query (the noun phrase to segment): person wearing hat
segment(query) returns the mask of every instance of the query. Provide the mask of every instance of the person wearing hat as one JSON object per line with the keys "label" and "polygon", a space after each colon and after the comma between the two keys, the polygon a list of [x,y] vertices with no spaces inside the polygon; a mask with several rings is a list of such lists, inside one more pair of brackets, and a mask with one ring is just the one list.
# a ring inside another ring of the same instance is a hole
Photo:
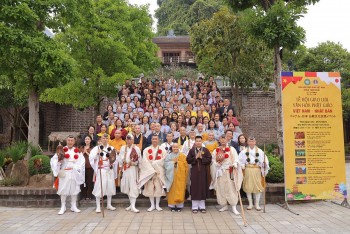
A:
{"label": "person wearing hat", "polygon": [[192,202],[192,212],[197,214],[199,210],[202,213],[206,213],[205,201],[209,196],[209,184],[208,177],[210,173],[208,171],[208,167],[212,160],[212,156],[209,151],[209,150],[202,146],[202,136],[195,136],[195,142],[194,147],[191,148],[187,156],[187,163],[191,165],[190,173],[191,185],[190,193]]}
{"label": "person wearing hat", "polygon": [[215,189],[218,204],[223,207],[218,211],[222,212],[228,210],[227,204],[232,205],[232,210],[235,215],[240,215],[236,207],[238,200],[238,193],[240,189],[242,183],[243,177],[242,171],[238,161],[238,156],[236,150],[227,143],[226,136],[222,135],[220,138],[220,146],[215,149],[212,154],[211,175],[212,179],[210,189]]}
{"label": "person wearing hat", "polygon": [[134,145],[134,137],[131,133],[126,136],[126,145],[122,146],[120,150],[118,161],[120,169],[122,172],[122,176],[120,186],[121,192],[129,196],[128,197],[130,202],[130,206],[126,208],[127,211],[131,210],[132,212],[139,213],[139,210],[135,208],[136,200],[140,194],[140,190],[137,185],[138,177],[139,163],[141,159],[141,152],[138,146]]}
{"label": "person wearing hat", "polygon": [[[108,144],[108,134],[103,134],[101,137],[101,144],[93,148],[90,153],[89,159],[90,163],[96,174],[96,178],[94,188],[92,193],[96,198],[96,214],[101,212],[100,202],[101,196],[107,196],[107,209],[114,211],[116,208],[112,206],[111,202],[112,200],[112,196],[116,194],[115,181],[118,175],[117,170],[117,161],[113,162],[109,160],[112,159],[111,155],[116,153],[114,147]],[[101,192],[101,187],[103,188]],[[101,185],[102,180],[102,187]]]}
{"label": "person wearing hat", "polygon": [[[166,150],[163,147],[159,146],[159,135],[151,135],[151,139],[152,144],[143,151],[142,162],[140,168],[140,179],[138,185],[140,189],[144,185],[143,195],[150,198],[151,207],[146,211],[150,212],[154,210],[162,211],[159,205],[161,196],[166,196],[163,188],[165,185],[164,160],[167,154]],[[154,199],[156,202],[155,204]]]}
{"label": "person wearing hat", "polygon": [[262,150],[256,146],[256,140],[252,136],[248,138],[248,147],[240,152],[239,157],[239,163],[241,164],[244,171],[243,190],[247,195],[248,200],[249,204],[247,208],[250,211],[253,207],[253,201],[252,194],[254,194],[254,200],[256,210],[260,211],[261,209],[259,205],[261,194],[264,190],[264,186],[262,183],[262,177],[265,177],[267,175],[269,168],[269,164],[268,159]]}

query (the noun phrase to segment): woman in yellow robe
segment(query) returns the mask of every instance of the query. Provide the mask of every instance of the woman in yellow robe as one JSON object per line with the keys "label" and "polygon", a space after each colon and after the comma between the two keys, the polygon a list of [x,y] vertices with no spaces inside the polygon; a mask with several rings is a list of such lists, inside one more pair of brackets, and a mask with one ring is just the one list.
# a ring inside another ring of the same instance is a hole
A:
{"label": "woman in yellow robe", "polygon": [[172,153],[168,154],[164,162],[165,172],[165,177],[166,187],[168,194],[167,193],[168,201],[168,205],[171,209],[172,212],[180,212],[184,206],[185,197],[186,181],[188,171],[188,167],[185,154],[179,152],[179,146],[176,142],[172,146]]}

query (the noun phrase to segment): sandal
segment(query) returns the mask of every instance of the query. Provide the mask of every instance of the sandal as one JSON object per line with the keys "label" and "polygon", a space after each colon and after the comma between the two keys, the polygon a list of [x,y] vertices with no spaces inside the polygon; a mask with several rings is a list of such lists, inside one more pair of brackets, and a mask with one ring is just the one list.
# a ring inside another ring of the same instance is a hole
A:
{"label": "sandal", "polygon": [[202,213],[206,213],[206,209],[200,209],[201,214]]}
{"label": "sandal", "polygon": [[197,214],[198,212],[198,210],[194,209],[196,210],[192,210],[193,215],[194,214]]}

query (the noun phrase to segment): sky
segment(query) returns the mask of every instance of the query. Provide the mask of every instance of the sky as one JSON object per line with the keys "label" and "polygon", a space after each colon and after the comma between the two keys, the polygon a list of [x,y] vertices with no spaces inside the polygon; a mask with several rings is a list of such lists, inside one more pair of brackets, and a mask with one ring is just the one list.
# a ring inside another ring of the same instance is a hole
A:
{"label": "sky", "polygon": [[[321,0],[314,5],[308,6],[308,12],[303,18],[299,20],[299,25],[305,29],[306,33],[306,41],[305,43],[307,47],[315,47],[320,43],[328,40],[330,41],[339,42],[350,52],[350,14],[348,13],[350,8],[350,0]],[[128,0],[132,4],[137,4],[139,5],[150,4],[150,11],[152,15],[154,12],[157,8],[157,0]]]}

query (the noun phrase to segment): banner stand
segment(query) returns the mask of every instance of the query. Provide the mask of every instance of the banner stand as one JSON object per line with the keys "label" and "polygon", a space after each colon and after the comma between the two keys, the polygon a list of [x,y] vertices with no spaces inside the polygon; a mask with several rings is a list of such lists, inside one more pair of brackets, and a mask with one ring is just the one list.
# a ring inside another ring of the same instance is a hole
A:
{"label": "banner stand", "polygon": [[339,203],[332,201],[330,202],[332,203],[343,207],[346,208],[350,209],[350,204],[348,202],[347,198],[344,198],[343,202],[339,204]]}
{"label": "banner stand", "polygon": [[277,205],[284,209],[285,209],[290,212],[296,215],[300,215],[299,214],[291,210],[289,205],[287,201],[283,201],[285,202],[282,204],[277,203]]}

